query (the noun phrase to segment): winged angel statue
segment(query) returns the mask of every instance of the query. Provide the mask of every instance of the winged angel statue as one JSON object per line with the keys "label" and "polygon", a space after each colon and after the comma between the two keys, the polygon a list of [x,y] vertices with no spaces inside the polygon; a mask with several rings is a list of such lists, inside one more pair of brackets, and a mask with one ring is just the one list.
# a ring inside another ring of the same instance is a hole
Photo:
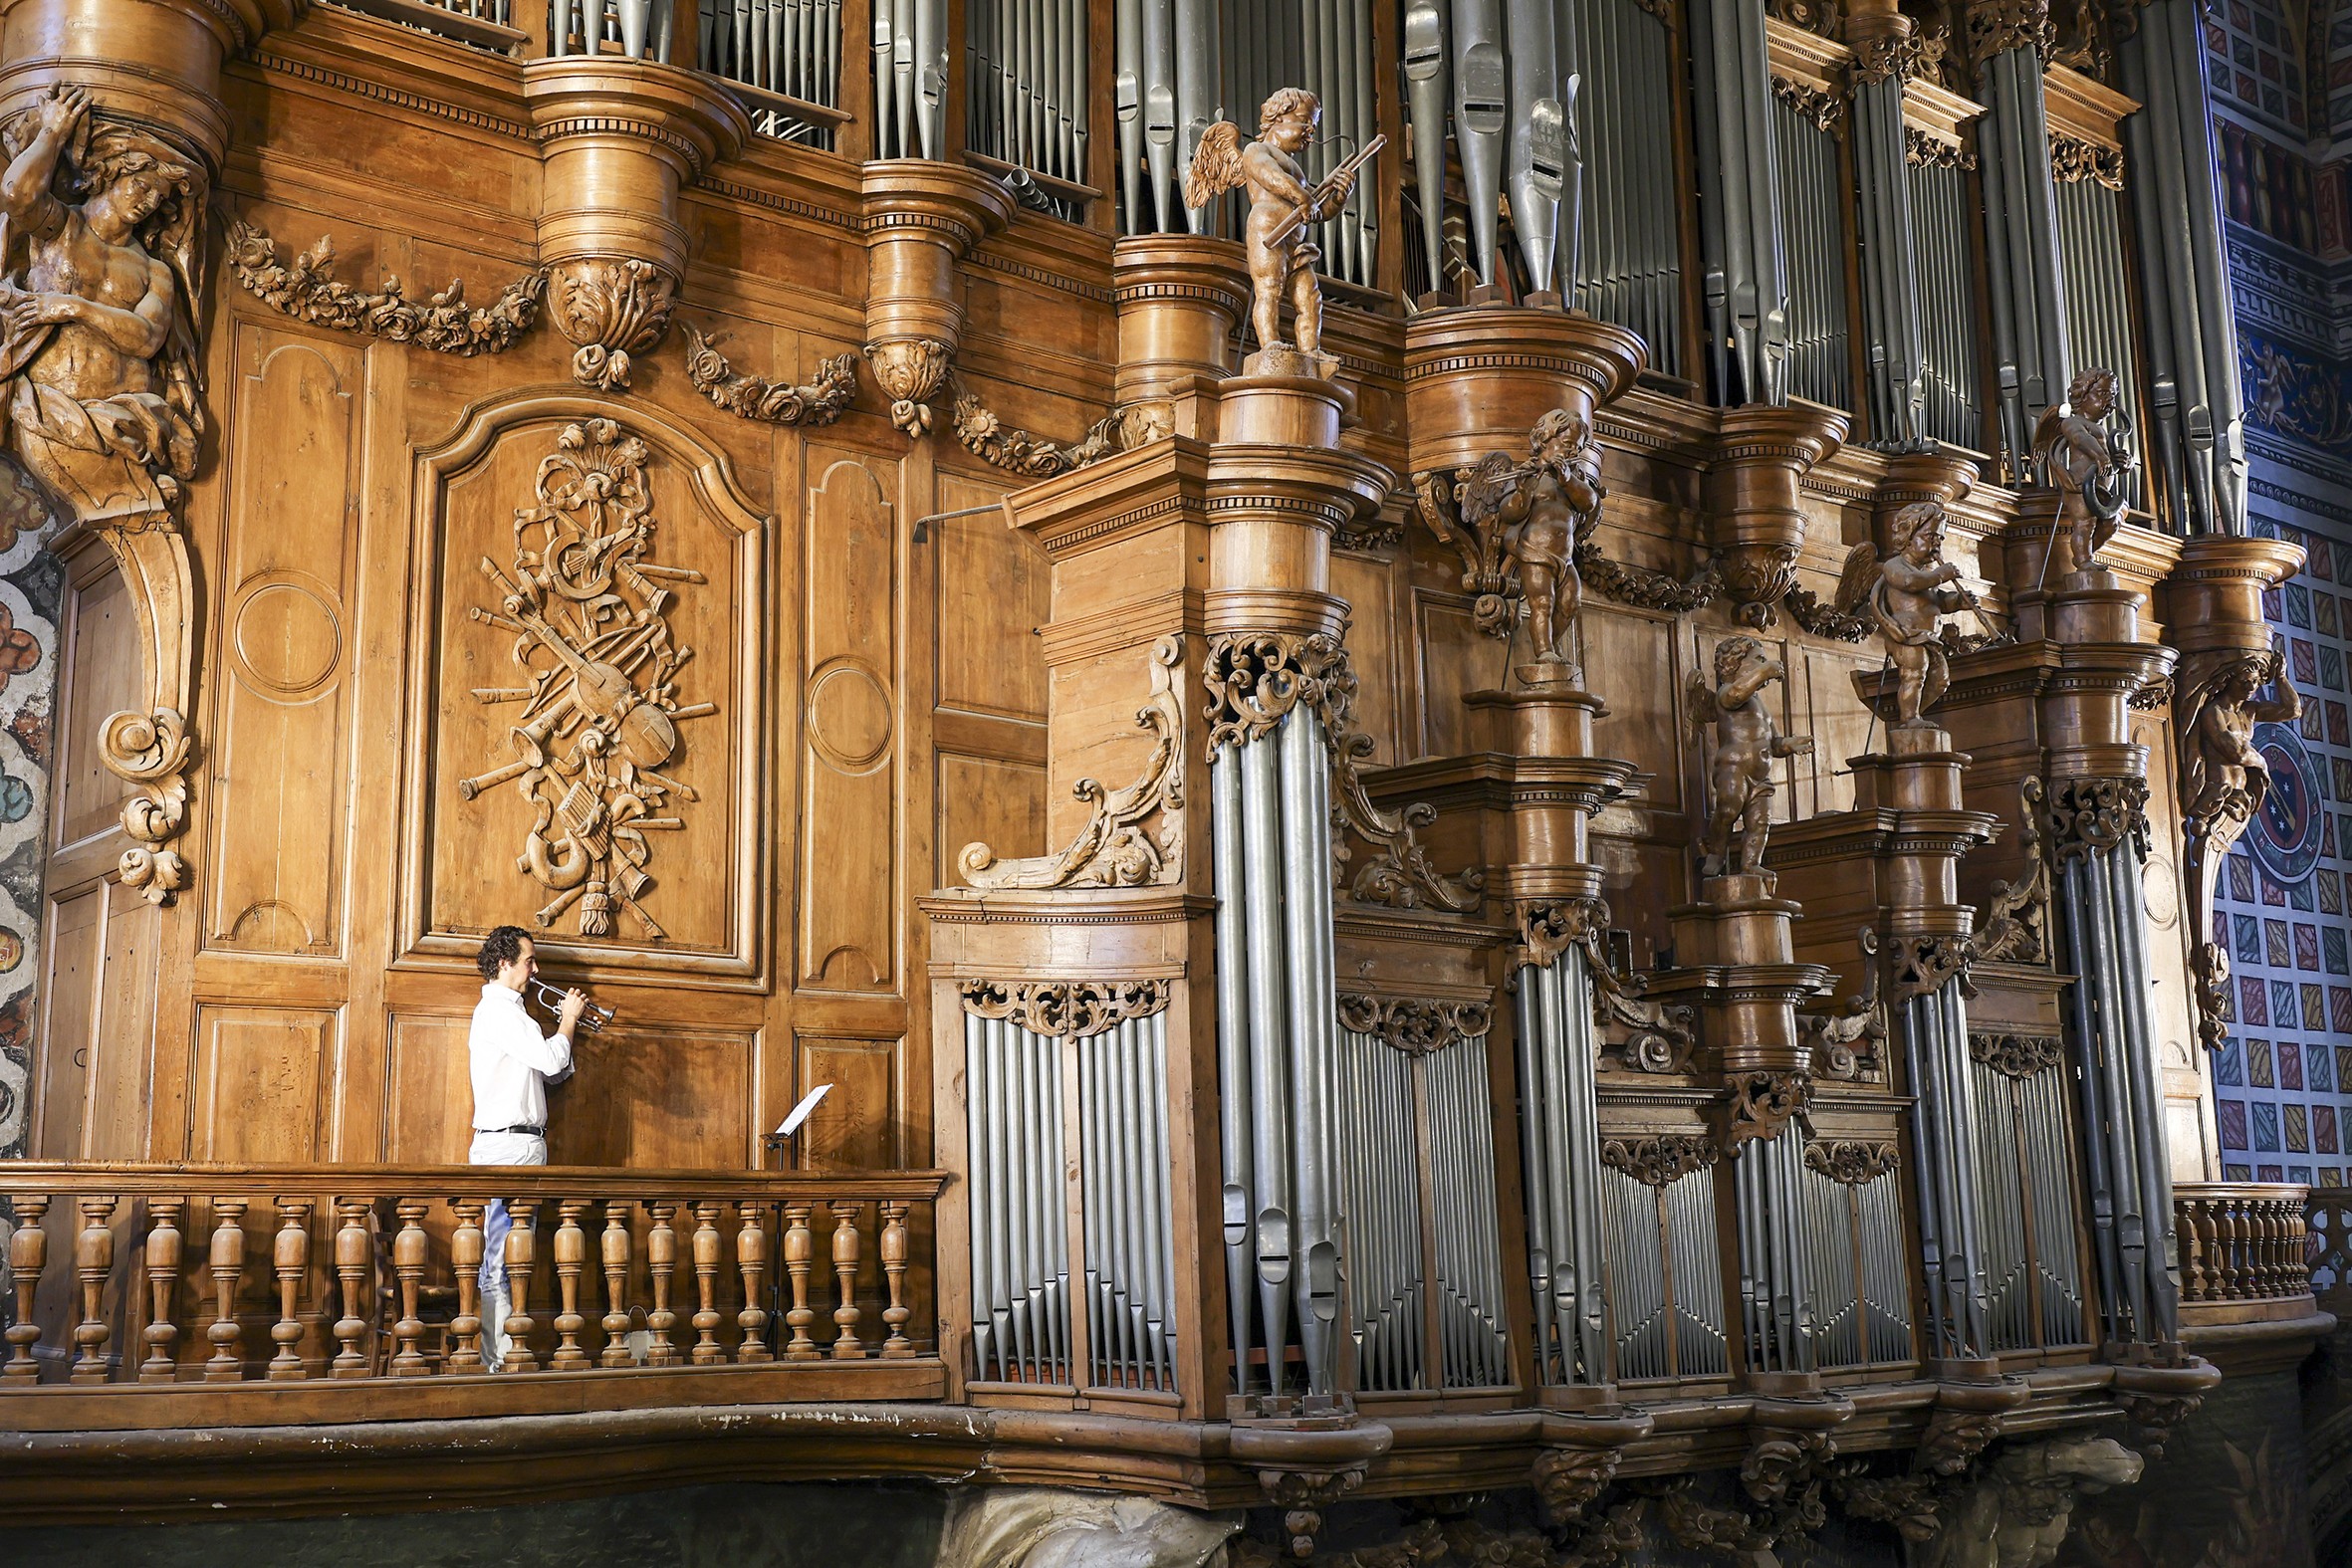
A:
{"label": "winged angel statue", "polygon": [[1897,513],[1889,530],[1892,554],[1882,560],[1871,542],[1857,543],[1849,553],[1832,606],[1839,615],[1855,616],[1865,605],[1897,673],[1895,726],[1903,729],[1926,726],[1923,711],[1938,700],[1949,685],[1948,651],[1941,631],[1941,614],[1979,607],[1978,597],[1968,589],[1944,586],[1961,578],[1961,569],[1942,556],[1948,520],[1940,504],[1932,501],[1909,505]]}
{"label": "winged angel statue", "polygon": [[1420,511],[1433,532],[1477,562],[1469,578],[1481,589],[1475,612],[1480,629],[1504,636],[1513,628],[1505,564],[1516,567],[1518,593],[1525,598],[1534,663],[1520,670],[1530,684],[1581,680],[1575,633],[1584,590],[1575,558],[1596,530],[1602,498],[1598,448],[1589,420],[1569,410],[1555,409],[1540,417],[1529,434],[1529,458],[1520,462],[1499,451],[1452,475],[1441,469],[1421,476]]}

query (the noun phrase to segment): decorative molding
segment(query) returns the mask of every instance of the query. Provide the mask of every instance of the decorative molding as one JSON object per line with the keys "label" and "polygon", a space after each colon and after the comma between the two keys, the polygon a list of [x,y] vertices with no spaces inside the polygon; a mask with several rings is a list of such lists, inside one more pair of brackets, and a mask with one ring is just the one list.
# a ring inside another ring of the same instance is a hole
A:
{"label": "decorative molding", "polygon": [[1996,880],[1986,922],[1973,941],[1974,955],[1979,961],[2047,966],[2054,961],[2048,933],[2049,908],[2053,890],[2042,825],[2044,786],[2040,779],[2029,776],[2019,783],[2021,847],[2026,863],[2025,875],[2014,882]]}
{"label": "decorative molding", "polygon": [[2023,1079],[2060,1066],[2063,1061],[2063,1041],[2057,1035],[2005,1030],[1971,1030],[1967,1047],[1972,1059],[2011,1078]]}
{"label": "decorative molding", "polygon": [[1443,1001],[1406,997],[1383,997],[1365,993],[1342,991],[1337,998],[1339,1023],[1348,1030],[1376,1038],[1382,1043],[1413,1057],[1431,1054],[1465,1039],[1483,1037],[1493,1023],[1493,1005],[1482,1001]]}
{"label": "decorative molding", "polygon": [[834,423],[853,401],[856,391],[855,354],[843,353],[822,359],[815,381],[800,386],[735,372],[728,358],[690,322],[683,325],[689,348],[686,366],[689,381],[717,406],[745,418],[780,425],[828,425]]}
{"label": "decorative molding", "polygon": [[577,346],[571,365],[576,382],[606,393],[630,386],[631,355],[652,348],[666,330],[675,301],[677,276],[653,262],[633,257],[585,257],[560,264],[552,270],[549,288],[551,313],[564,336]]}
{"label": "decorative molding", "polygon": [[716,714],[715,704],[683,702],[677,682],[693,651],[674,642],[666,613],[678,586],[705,583],[702,573],[653,560],[656,526],[645,481],[646,445],[611,419],[593,418],[566,425],[536,475],[536,506],[517,512],[512,576],[485,559],[480,565],[497,589],[497,608],[474,607],[470,618],[512,634],[509,653],[518,685],[473,690],[484,705],[521,705],[508,734],[514,758],[457,786],[465,800],[512,781],[535,814],[516,867],[557,895],[534,916],[543,930],[577,905],[579,933],[591,938],[612,935],[615,908],[627,910],[652,941],[666,935],[642,904],[652,886],[650,832],[685,830],[672,804],[697,800],[697,791],[659,772],[680,749],[679,723]]}
{"label": "decorative molding", "polygon": [[[1775,74],[1771,79],[1771,88],[1774,98],[1818,131],[1842,141],[1845,135],[1849,103],[1843,96],[1799,83]],[[1797,0],[1783,0],[1795,4]]]}
{"label": "decorative molding", "polygon": [[[1134,722],[1153,737],[1151,754],[1133,783],[1111,791],[1092,779],[1079,779],[1072,788],[1075,797],[1091,806],[1091,815],[1070,844],[1056,854],[1018,859],[999,859],[985,843],[975,842],[964,847],[958,864],[972,886],[988,889],[1023,889],[1130,887],[1179,884],[1184,875],[1184,709],[1174,681],[1185,651],[1181,634],[1161,638],[1150,651],[1150,695]],[[1145,827],[1156,816],[1156,831]]]}
{"label": "decorative molding", "polygon": [[952,366],[953,344],[935,337],[907,337],[866,344],[865,356],[877,381],[892,401],[888,412],[892,425],[913,440],[929,434],[934,420],[930,404],[945,388]]}
{"label": "decorative molding", "polygon": [[1085,1038],[1101,1033],[1121,1023],[1163,1012],[1170,1001],[1171,983],[1163,979],[1102,982],[1004,982],[970,979],[959,984],[958,995],[965,1010],[987,1019],[1008,1021],[1035,1034],[1058,1038]]}
{"label": "decorative molding", "polygon": [[546,273],[536,270],[507,285],[490,307],[471,307],[465,302],[462,278],[420,304],[408,300],[397,277],[387,274],[380,292],[367,294],[327,275],[336,258],[331,237],[323,236],[289,265],[282,263],[272,237],[257,227],[233,220],[228,235],[228,260],[240,284],[271,308],[305,323],[461,356],[502,352],[514,345],[535,323],[546,284]]}
{"label": "decorative molding", "polygon": [[1803,1163],[1807,1169],[1841,1185],[1860,1186],[1895,1171],[1900,1165],[1898,1145],[1890,1140],[1830,1140],[1807,1143],[1803,1152]]}
{"label": "decorative molding", "polygon": [[2121,150],[2053,130],[2049,139],[2049,156],[2052,178],[2060,183],[2090,181],[2114,191],[2122,191],[2124,179],[2124,162]]}
{"label": "decorative molding", "polygon": [[2046,821],[2054,861],[2061,868],[2075,860],[2121,846],[2128,840],[2136,843],[2143,854],[2147,853],[2149,824],[2146,809],[2150,791],[2145,780],[2130,777],[2114,778],[2066,777],[2049,781],[2045,787]]}
{"label": "decorative molding", "polygon": [[1961,144],[1935,136],[1915,126],[1905,125],[1906,162],[1912,165],[1971,170],[1978,166],[1978,156]]}
{"label": "decorative molding", "polygon": [[247,57],[256,67],[349,95],[434,118],[438,118],[526,141],[532,139],[531,127],[524,122],[468,109],[426,95],[359,78],[271,52],[266,46]]}
{"label": "decorative molding", "polygon": [[1721,1145],[1726,1154],[1737,1154],[1742,1145],[1752,1140],[1772,1141],[1785,1131],[1791,1120],[1808,1111],[1812,1102],[1813,1090],[1810,1074],[1802,1069],[1745,1071],[1729,1075],[1720,1105]]}
{"label": "decorative molding", "polygon": [[1649,1187],[1662,1188],[1691,1173],[1712,1167],[1722,1155],[1714,1140],[1702,1134],[1669,1134],[1638,1139],[1607,1139],[1602,1142],[1600,1155],[1603,1166],[1622,1172]]}

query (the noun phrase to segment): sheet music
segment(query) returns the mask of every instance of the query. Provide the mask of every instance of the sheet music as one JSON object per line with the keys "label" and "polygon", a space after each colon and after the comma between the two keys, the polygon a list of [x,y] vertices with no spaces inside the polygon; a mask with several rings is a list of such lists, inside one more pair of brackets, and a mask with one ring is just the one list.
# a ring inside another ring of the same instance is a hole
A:
{"label": "sheet music", "polygon": [[797,1103],[777,1129],[773,1136],[788,1137],[797,1132],[829,1091],[831,1085],[827,1083],[819,1085]]}

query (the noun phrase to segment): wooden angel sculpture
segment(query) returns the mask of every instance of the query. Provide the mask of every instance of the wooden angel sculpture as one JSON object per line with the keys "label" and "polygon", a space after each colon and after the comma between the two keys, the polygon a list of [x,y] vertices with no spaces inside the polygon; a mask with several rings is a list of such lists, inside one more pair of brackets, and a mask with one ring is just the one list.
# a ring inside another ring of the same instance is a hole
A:
{"label": "wooden angel sculpture", "polygon": [[1769,685],[1784,678],[1784,667],[1754,636],[1733,635],[1717,645],[1712,682],[1696,671],[1689,676],[1687,693],[1693,727],[1703,730],[1712,724],[1715,744],[1710,777],[1709,813],[1702,841],[1702,878],[1763,874],[1774,788],[1771,764],[1777,759],[1811,754],[1813,743],[1809,736],[1781,737],[1763,695]]}
{"label": "wooden angel sculpture", "polygon": [[124,124],[94,122],[87,89],[55,87],[13,122],[0,145],[8,160],[0,184],[0,375],[6,382],[7,446],[85,524],[165,513],[195,469],[201,418],[198,360],[192,317],[200,266],[203,199],[195,175],[150,134]]}
{"label": "wooden angel sculpture", "polygon": [[1977,595],[1963,588],[1944,586],[1960,578],[1960,568],[1942,557],[1948,520],[1940,503],[1930,501],[1909,505],[1896,514],[1889,532],[1893,553],[1882,560],[1871,542],[1858,543],[1849,554],[1833,605],[1840,614],[1853,615],[1866,604],[1897,674],[1895,727],[1918,728],[1928,725],[1922,711],[1937,702],[1949,684],[1949,664],[1940,626],[1941,614],[1978,607]]}
{"label": "wooden angel sculpture", "polygon": [[1184,177],[1184,198],[1196,210],[1226,191],[1247,188],[1251,204],[1245,230],[1247,262],[1253,289],[1252,319],[1262,354],[1279,356],[1286,345],[1280,331],[1280,307],[1287,292],[1295,311],[1295,349],[1326,375],[1336,364],[1320,354],[1320,288],[1314,270],[1320,249],[1304,236],[1307,225],[1332,218],[1347,200],[1357,172],[1384,142],[1377,136],[1318,185],[1309,186],[1299,160],[1321,118],[1320,99],[1305,90],[1286,87],[1268,98],[1261,109],[1259,137],[1244,145],[1238,125],[1221,119],[1206,130]]}
{"label": "wooden angel sculpture", "polygon": [[2097,552],[2115,535],[2125,509],[2125,482],[2133,464],[2127,428],[2120,419],[2110,423],[2119,401],[2119,380],[2113,370],[2087,369],[2074,376],[2065,401],[2045,409],[2036,424],[2032,455],[2045,483],[2060,493],[2060,520],[2069,538],[2071,569],[2077,572],[2091,568]]}
{"label": "wooden angel sculpture", "polygon": [[1599,449],[1588,420],[1568,410],[1552,410],[1541,417],[1529,434],[1529,459],[1516,464],[1503,454],[1491,454],[1462,477],[1455,490],[1462,524],[1476,536],[1495,531],[1516,572],[1529,623],[1534,663],[1522,669],[1529,684],[1582,680],[1575,640],[1583,586],[1575,561],[1577,549],[1595,530],[1604,493],[1599,479]]}

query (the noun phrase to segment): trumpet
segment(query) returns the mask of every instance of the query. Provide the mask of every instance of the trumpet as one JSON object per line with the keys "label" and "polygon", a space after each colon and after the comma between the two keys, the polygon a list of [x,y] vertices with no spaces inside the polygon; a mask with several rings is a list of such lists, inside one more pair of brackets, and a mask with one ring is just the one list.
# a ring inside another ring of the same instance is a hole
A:
{"label": "trumpet", "polygon": [[[580,1019],[580,1026],[589,1032],[599,1032],[614,1016],[614,1009],[589,1003],[585,1008]],[[559,1012],[568,993],[568,989],[534,978],[530,982],[542,1004]]]}

